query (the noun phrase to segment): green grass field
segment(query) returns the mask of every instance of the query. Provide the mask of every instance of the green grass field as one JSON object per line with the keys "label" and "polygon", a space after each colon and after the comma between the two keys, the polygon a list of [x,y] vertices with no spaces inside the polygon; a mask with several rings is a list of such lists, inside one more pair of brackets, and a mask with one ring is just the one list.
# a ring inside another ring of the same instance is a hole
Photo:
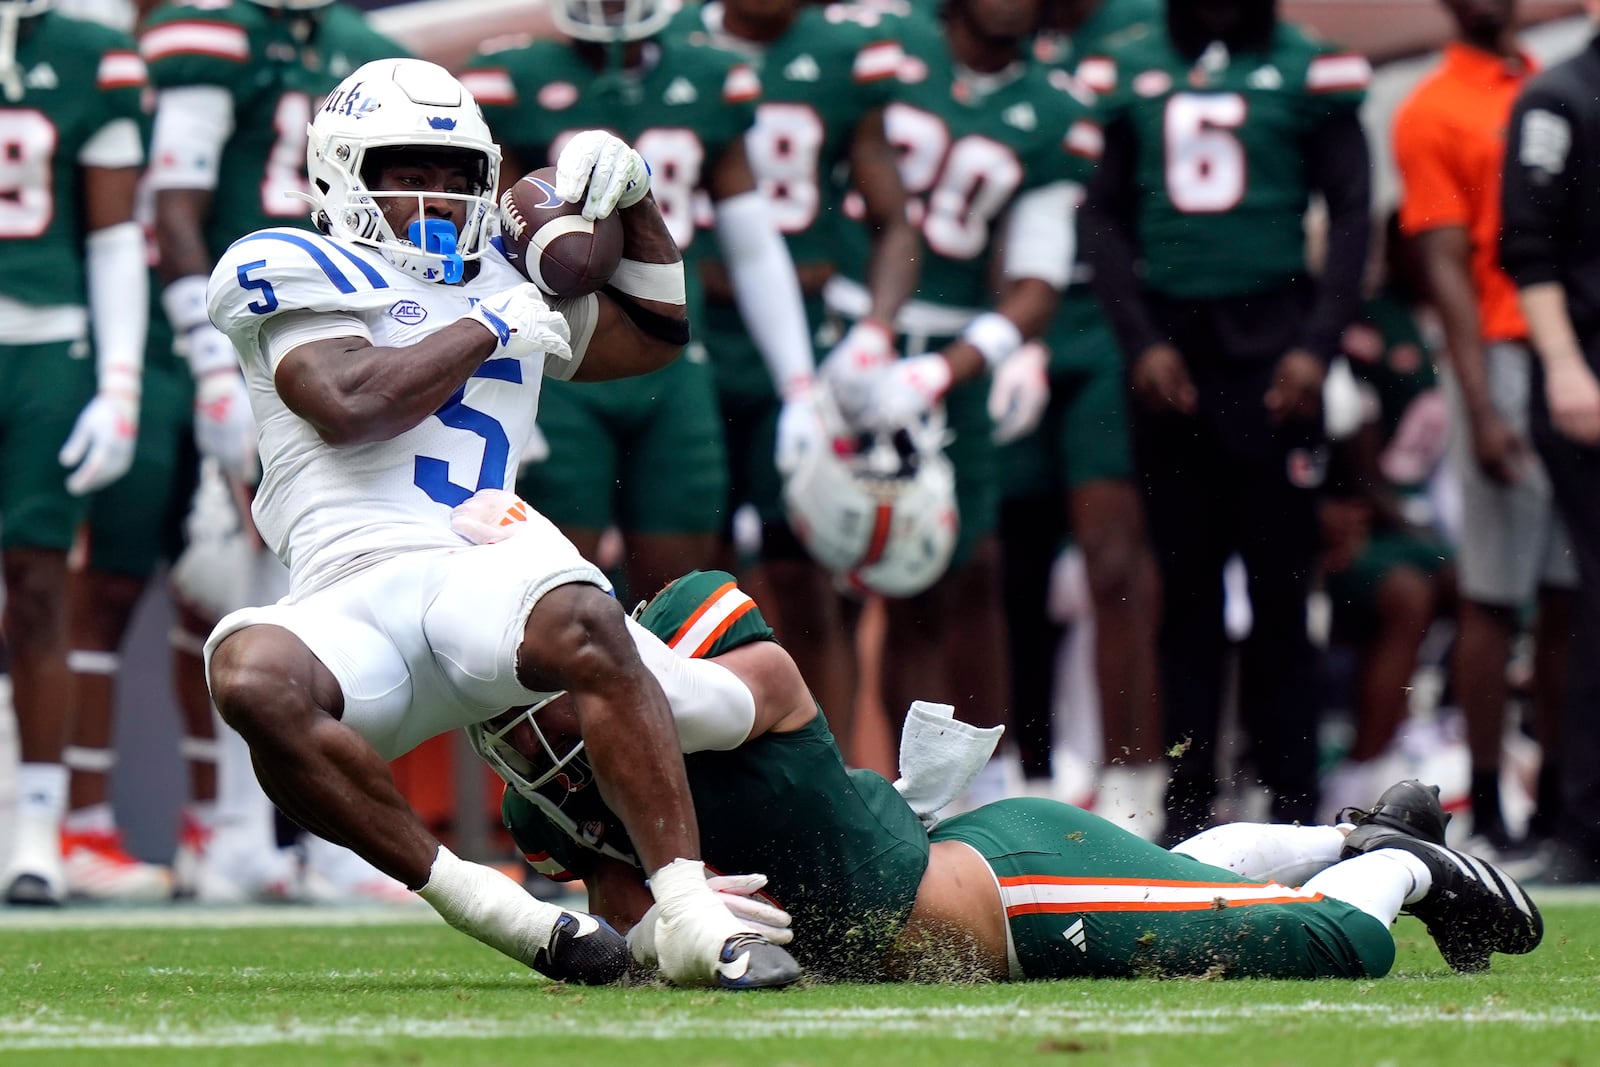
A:
{"label": "green grass field", "polygon": [[772,993],[735,994],[649,986],[595,990],[550,983],[445,927],[425,911],[401,915],[302,909],[109,911],[75,909],[47,915],[0,909],[0,1064],[11,1067],[53,1064],[312,1065],[656,1065],[951,1065],[995,1067],[1002,1063],[1195,1067],[1499,1065],[1569,1067],[1600,1062],[1600,896],[1573,892],[1538,894],[1548,926],[1543,946],[1526,958],[1497,957],[1489,975],[1450,974],[1421,925],[1404,918],[1396,928],[1401,953],[1391,976],[1374,981],[1081,981],[979,986],[813,986]]}

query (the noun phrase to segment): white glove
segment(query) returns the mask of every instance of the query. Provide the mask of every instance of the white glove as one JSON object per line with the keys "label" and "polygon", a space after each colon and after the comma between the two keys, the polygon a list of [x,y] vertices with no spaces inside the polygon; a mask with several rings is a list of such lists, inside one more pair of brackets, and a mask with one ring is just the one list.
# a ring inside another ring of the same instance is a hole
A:
{"label": "white glove", "polygon": [[862,319],[853,325],[821,362],[821,374],[827,382],[842,415],[851,425],[858,425],[861,417],[871,406],[871,395],[877,374],[896,359],[892,335],[886,326]]}
{"label": "white glove", "polygon": [[194,410],[194,436],[200,456],[214,458],[226,474],[245,483],[254,482],[259,466],[257,437],[247,386],[241,374],[232,369],[209,372],[196,382]]}
{"label": "white glove", "polygon": [[715,985],[719,975],[720,954],[729,939],[744,934],[760,933],[747,919],[734,915],[728,906],[735,896],[710,889],[702,861],[679,858],[655,872],[650,878],[650,888],[660,910],[655,925],[655,943],[661,975],[676,986]]}
{"label": "white glove", "polygon": [[650,189],[650,167],[639,153],[617,136],[602,130],[585,130],[574,135],[562,150],[556,162],[555,194],[570,203],[576,203],[588,190],[582,217],[591,220],[608,217],[614,210],[633,206],[643,199]]}
{"label": "white glove", "polygon": [[1049,353],[1042,345],[1032,342],[1024,345],[1003,361],[994,371],[987,403],[988,412],[994,424],[992,436],[995,444],[1004,444],[1020,439],[1036,429],[1048,406],[1050,395],[1047,370]]}
{"label": "white glove", "polygon": [[515,493],[505,489],[481,489],[451,510],[451,529],[474,545],[493,544],[507,539],[525,527],[530,511],[529,506]]}
{"label": "white glove", "polygon": [[812,386],[808,383],[804,387],[792,390],[785,399],[779,413],[776,429],[775,466],[779,474],[786,477],[798,469],[805,457],[818,449],[827,447],[828,434],[816,406]]}
{"label": "white glove", "polygon": [[564,317],[549,308],[541,291],[531,282],[525,282],[482,299],[463,319],[474,321],[496,336],[500,347],[499,356],[522,359],[539,354],[572,360],[570,327]]}
{"label": "white glove", "polygon": [[939,353],[926,353],[901,359],[879,370],[874,380],[870,404],[860,417],[859,428],[894,430],[910,425],[936,408],[942,401],[952,382],[951,364]]}
{"label": "white glove", "polygon": [[139,399],[137,394],[127,391],[97,393],[79,415],[67,440],[58,453],[58,460],[64,467],[74,468],[65,483],[70,493],[80,496],[93,492],[113,482],[128,470],[133,460],[138,427]]}
{"label": "white glove", "polygon": [[[765,875],[710,876],[706,880],[707,886],[717,893],[733,915],[747,924],[749,930],[759,934],[774,944],[785,945],[792,941],[791,918],[788,913],[755,895],[768,883]],[[660,904],[653,904],[629,932],[627,938],[633,959],[642,966],[655,966],[658,958],[656,946],[656,928],[660,913]]]}

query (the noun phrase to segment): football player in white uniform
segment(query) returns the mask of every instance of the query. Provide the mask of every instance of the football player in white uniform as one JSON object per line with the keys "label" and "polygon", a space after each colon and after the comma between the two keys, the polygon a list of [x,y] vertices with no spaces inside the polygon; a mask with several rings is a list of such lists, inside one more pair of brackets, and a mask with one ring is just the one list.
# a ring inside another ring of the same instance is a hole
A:
{"label": "football player in white uniform", "polygon": [[443,67],[401,58],[366,64],[338,86],[309,125],[308,165],[317,233],[269,228],[239,239],[219,261],[208,286],[209,316],[238,349],[258,429],[264,476],[253,507],[261,534],[290,569],[290,593],[278,604],[231,613],[205,645],[209,684],[222,717],[246,739],[266,793],[304,827],[347,846],[424,897],[449,923],[551,977],[588,982],[612,981],[626,966],[627,947],[611,927],[535,899],[493,868],[460,860],[431,835],[397,790],[384,763],[430,737],[567,689],[577,695],[583,731],[604,793],[639,842],[661,912],[663,974],[673,982],[746,988],[790,984],[801,972],[789,955],[736,918],[706,880],[673,718],[604,576],[539,516],[539,536],[476,546],[452,530],[452,510],[479,489],[508,486],[534,422],[542,375],[594,381],[650,371],[672,361],[688,338],[681,259],[649,192],[649,169],[629,145],[599,130],[577,134],[558,159],[557,192],[592,218],[618,212],[625,232],[624,258],[604,293],[549,303],[493,247],[499,154],[473,97]]}

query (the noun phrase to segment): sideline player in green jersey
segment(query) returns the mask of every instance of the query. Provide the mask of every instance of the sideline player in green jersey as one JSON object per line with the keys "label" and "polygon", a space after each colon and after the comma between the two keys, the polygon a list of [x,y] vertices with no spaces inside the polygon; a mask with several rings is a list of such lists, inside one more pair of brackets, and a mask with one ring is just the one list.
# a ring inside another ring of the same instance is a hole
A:
{"label": "sideline player in green jersey", "polygon": [[662,0],[647,0],[618,7],[578,0],[552,4],[552,18],[572,40],[521,43],[474,59],[461,78],[478,99],[508,161],[502,169],[508,184],[527,169],[551,163],[577,130],[609,129],[635,146],[651,166],[658,203],[684,256],[690,324],[695,337],[682,360],[636,380],[600,383],[552,382],[542,393],[539,426],[550,450],[547,459],[524,466],[519,490],[573,541],[586,558],[595,558],[603,532],[614,526],[624,535],[627,583],[636,590],[655,588],[678,573],[713,560],[726,511],[728,466],[713,377],[701,335],[705,303],[697,265],[706,249],[695,230],[712,222],[745,319],[759,349],[782,381],[809,378],[814,363],[795,269],[746,155],[744,136],[752,124],[761,82],[752,68],[737,56],[666,31],[673,10]]}
{"label": "sideline player in green jersey", "polygon": [[[1091,609],[1072,625],[1075,640],[1089,637],[1104,756],[1094,758],[1096,809],[1131,819],[1143,835],[1159,833],[1160,794],[1167,776],[1162,765],[1155,645],[1160,593],[1134,471],[1121,352],[1089,283],[1090,267],[1080,259],[1042,343],[1048,352],[1048,387],[1030,394],[1046,405],[1036,429],[1021,434],[1007,423],[998,428],[1003,495],[1000,530],[1003,558],[1014,736],[1028,778],[1052,778],[1052,724],[1057,656],[1062,630],[1047,610],[1051,572],[1068,533],[1082,558]],[[1035,57],[1055,68],[1070,72],[1091,90],[1105,40],[1131,27],[1161,17],[1160,0],[1052,0],[1045,4],[1045,29],[1034,43]],[[1019,409],[1010,396],[997,396],[993,406],[1004,413]]]}
{"label": "sideline player in green jersey", "polygon": [[[150,895],[165,881],[150,864],[131,865],[115,841],[115,818],[108,804],[117,654],[144,589],[161,558],[173,559],[183,547],[184,518],[199,478],[197,455],[214,461],[241,487],[249,485],[257,463],[254,428],[234,349],[210,323],[204,308],[205,284],[213,263],[235,237],[269,225],[307,225],[304,203],[306,124],[314,107],[349,71],[372,58],[402,54],[402,48],[374,31],[356,9],[326,0],[179,0],[152,11],[141,27],[140,46],[156,94],[147,188],[153,197],[162,313],[156,326],[172,347],[155,352],[146,400],[148,428],[131,476],[95,501],[86,570],[74,580],[73,654],[78,683],[73,744],[82,767],[74,771],[66,844],[69,889],[87,896]],[[236,734],[216,735],[199,650],[216,619],[194,609],[204,590],[174,589],[179,624],[174,633],[174,683],[184,718],[184,748],[193,790],[180,827],[177,889],[212,902],[299,892],[289,855],[276,849],[271,812]],[[329,893],[394,888],[339,848],[307,839],[310,873]],[[278,592],[258,589],[242,594],[253,602],[275,599]]]}
{"label": "sideline player in green jersey", "polygon": [[[1316,712],[1303,696],[1312,689],[1315,657],[1304,621],[1319,542],[1315,503],[1326,460],[1321,401],[1325,368],[1357,307],[1370,232],[1368,149],[1356,111],[1371,72],[1365,59],[1317,41],[1277,17],[1273,0],[1193,0],[1168,6],[1166,19],[1129,33],[1108,56],[1112,86],[1103,96],[1106,143],[1080,226],[1098,293],[1130,363],[1136,458],[1162,578],[1161,686],[1167,743],[1187,742],[1167,791],[1168,840],[1180,839],[1211,821],[1226,651],[1220,574],[1231,553],[1244,557],[1255,623],[1240,652],[1239,715],[1252,740],[1253,773],[1272,791],[1275,821],[1311,821],[1317,806]],[[1315,283],[1306,274],[1304,218],[1313,193],[1321,193],[1329,221],[1326,263]]]}
{"label": "sideline player in green jersey", "polygon": [[[862,371],[863,360],[828,360],[824,370],[848,417],[872,428],[894,428],[943,403],[954,438],[945,450],[954,468],[960,530],[949,569],[931,588],[911,598],[890,598],[884,657],[885,708],[904,709],[915,690],[986,716],[1002,716],[1008,700],[997,536],[999,480],[988,401],[991,369],[1003,376],[1017,350],[1047,327],[1072,263],[1072,215],[1099,146],[1099,132],[1069,81],[1029,58],[1026,47],[1038,27],[1036,0],[948,0],[936,21],[912,14],[895,27],[905,53],[898,98],[885,112],[889,140],[897,149],[911,217],[926,244],[919,289],[896,316],[897,346],[907,357]],[[872,310],[866,287],[867,235],[861,227],[841,228],[839,270],[824,292],[831,312],[857,322]]]}
{"label": "sideline player in green jersey", "polygon": [[[894,94],[901,53],[885,22],[870,10],[843,5],[809,6],[795,0],[714,0],[685,6],[670,28],[740,55],[756,67],[763,87],[753,126],[745,135],[746,153],[796,265],[813,339],[820,341],[826,324],[821,289],[834,270],[835,236],[845,190],[859,200],[873,243],[866,277],[872,309],[842,344],[888,352],[895,314],[916,287],[921,241],[906,216],[904,191],[884,129],[883,110]],[[729,512],[748,502],[761,519],[760,555],[748,579],[753,585],[769,584],[784,611],[773,621],[806,676],[818,679],[836,737],[851,738],[854,676],[847,632],[828,573],[804,550],[787,523],[782,497],[782,479],[796,468],[778,469],[775,450],[780,420],[806,418],[811,376],[781,381],[782,368],[766,366],[737,309],[736,283],[710,256],[702,263],[707,282],[705,338],[715,372],[730,465]]]}
{"label": "sideline player in green jersey", "polygon": [[0,199],[0,236],[9,264],[0,277],[0,364],[5,369],[0,388],[0,554],[6,593],[2,630],[9,655],[21,752],[14,845],[0,872],[0,891],[11,904],[57,904],[65,895],[59,835],[68,780],[62,758],[70,690],[66,633],[67,551],[89,506],[87,495],[121,477],[133,460],[138,423],[147,300],[143,230],[134,219],[135,188],[144,156],[139,104],[146,72],[127,34],[51,12],[49,0],[0,0],[0,113],[9,194]]}
{"label": "sideline player in green jersey", "polygon": [[[1536,908],[1505,874],[1442,846],[1445,817],[1435,794],[1414,783],[1394,787],[1347,840],[1345,827],[1224,825],[1170,853],[1071,805],[1036,799],[1001,801],[940,823],[935,813],[960,782],[940,780],[927,792],[911,771],[894,784],[872,771],[846,768],[815,699],[753,600],[724,572],[694,572],[674,581],[634,614],[681,658],[656,669],[705,677],[695,693],[720,692],[753,706],[753,714],[729,715],[721,738],[704,737],[705,714],[696,716],[696,750],[685,757],[707,862],[724,870],[761,868],[768,897],[788,913],[764,912],[765,923],[793,936],[791,951],[815,978],[865,980],[905,978],[1002,980],[1143,975],[1379,977],[1395,958],[1388,926],[1404,906],[1425,919],[1452,966],[1465,970],[1487,967],[1490,951],[1531,952],[1543,932]],[[569,702],[559,697],[468,730],[476,748],[508,783],[501,810],[518,846],[539,870],[559,878],[583,877],[593,909],[629,935],[637,957],[648,959],[650,900],[628,839],[599,796],[575,733]],[[962,762],[949,743],[978,735],[944,718],[950,711],[921,706],[910,721],[932,728],[919,742],[908,732],[903,753],[909,763],[926,756],[935,779]],[[503,523],[511,494],[481,493],[463,506],[494,539],[517,538],[524,523]],[[762,884],[727,881],[724,893],[752,895]]]}

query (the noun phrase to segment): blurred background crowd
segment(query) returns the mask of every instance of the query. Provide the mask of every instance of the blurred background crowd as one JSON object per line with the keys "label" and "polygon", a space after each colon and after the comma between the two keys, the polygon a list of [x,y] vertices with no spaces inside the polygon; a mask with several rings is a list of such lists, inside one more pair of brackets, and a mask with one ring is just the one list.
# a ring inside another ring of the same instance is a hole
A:
{"label": "blurred background crowd", "polygon": [[[607,127],[638,147],[691,273],[692,343],[672,368],[597,386],[549,382],[517,487],[636,601],[689,569],[725,567],[756,595],[819,698],[847,761],[895,776],[899,724],[911,698],[944,701],[975,726],[1007,725],[1000,749],[960,804],[1039,794],[1087,807],[1168,844],[1223,818],[1331,822],[1402,777],[1440,784],[1454,841],[1532,883],[1600,881],[1600,386],[1600,272],[1585,170],[1600,158],[1600,61],[1585,4],[1561,0],[884,0],[826,6],[795,0],[0,0],[0,243],[0,526],[9,714],[0,714],[0,855],[57,855],[64,898],[94,901],[411,901],[399,884],[276,816],[206,694],[199,649],[216,618],[284,595],[284,573],[250,527],[255,433],[232,349],[204,316],[204,279],[229,243],[262,226],[305,226],[305,123],[331,88],[366,59],[409,53],[447,65],[473,91],[505,153],[501,185],[550,162],[574,131]],[[444,736],[396,762],[401,789],[459,854],[517,863],[498,822],[498,783],[459,737]],[[133,309],[114,269],[130,223],[104,205],[131,202],[148,298]],[[820,461],[785,452],[794,421],[821,411],[839,446]],[[51,157],[71,148],[78,165],[52,183]]]}

